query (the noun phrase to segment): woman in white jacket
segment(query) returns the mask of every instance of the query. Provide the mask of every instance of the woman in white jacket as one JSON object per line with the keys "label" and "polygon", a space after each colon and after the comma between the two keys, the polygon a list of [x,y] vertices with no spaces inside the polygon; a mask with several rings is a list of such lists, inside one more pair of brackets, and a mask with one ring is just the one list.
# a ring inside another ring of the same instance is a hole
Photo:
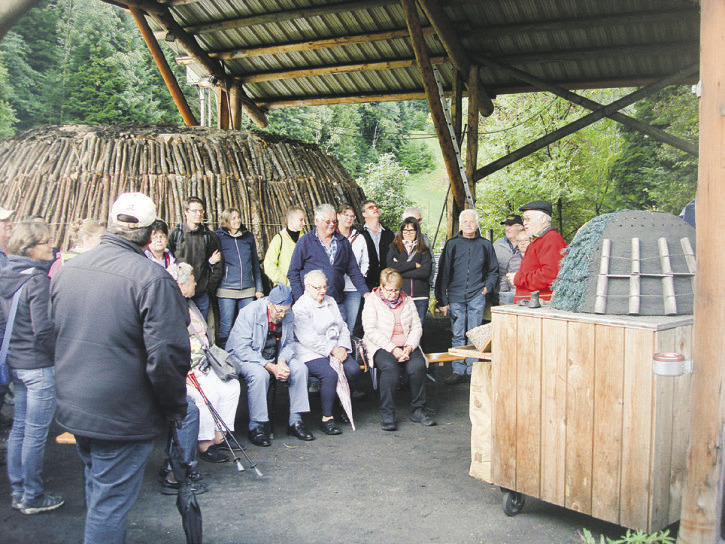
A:
{"label": "woman in white jacket", "polygon": [[435,421],[424,412],[426,397],[425,383],[426,375],[426,360],[419,346],[422,328],[416,307],[412,299],[401,291],[402,277],[397,271],[391,268],[385,268],[380,275],[380,287],[376,288],[366,300],[362,314],[362,321],[364,332],[363,340],[369,356],[379,371],[379,386],[382,429],[388,431],[395,431],[397,427],[395,421],[395,390],[401,364],[409,377],[411,400],[411,421],[420,423],[426,426],[435,425]]}

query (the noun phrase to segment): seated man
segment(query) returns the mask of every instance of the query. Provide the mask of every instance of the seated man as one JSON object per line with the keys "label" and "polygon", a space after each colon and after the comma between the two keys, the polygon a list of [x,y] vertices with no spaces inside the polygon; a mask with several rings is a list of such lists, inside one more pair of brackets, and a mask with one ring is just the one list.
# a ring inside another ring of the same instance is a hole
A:
{"label": "seated man", "polygon": [[568,246],[562,236],[551,226],[552,207],[549,201],[533,201],[519,208],[523,212],[523,219],[525,230],[531,236],[531,241],[517,273],[507,273],[507,278],[516,288],[514,302],[529,299],[532,292],[539,291],[540,300],[550,300],[553,294],[551,288],[558,274],[564,249]]}
{"label": "seated man", "polygon": [[318,378],[321,382],[320,392],[322,409],[322,419],[321,428],[324,433],[330,435],[342,434],[342,431],[335,421],[332,412],[338,379],[338,373],[330,366],[330,359],[334,358],[342,363],[349,385],[353,389],[361,371],[359,366],[349,354],[352,350],[349,330],[334,299],[326,295],[327,287],[327,276],[320,270],[312,270],[304,276],[305,292],[294,305],[294,329],[297,342],[297,355],[300,361],[304,362],[310,374]]}
{"label": "seated man", "polygon": [[254,301],[241,310],[231,331],[226,347],[240,374],[248,383],[249,427],[249,439],[255,445],[265,447],[271,444],[269,436],[265,430],[265,425],[268,421],[267,394],[271,374],[275,379],[289,382],[290,408],[288,434],[305,441],[315,440],[313,434],[304,427],[301,414],[309,411],[309,401],[307,393],[307,367],[295,358],[292,314],[288,312],[292,303],[291,288],[279,283],[268,296]]}

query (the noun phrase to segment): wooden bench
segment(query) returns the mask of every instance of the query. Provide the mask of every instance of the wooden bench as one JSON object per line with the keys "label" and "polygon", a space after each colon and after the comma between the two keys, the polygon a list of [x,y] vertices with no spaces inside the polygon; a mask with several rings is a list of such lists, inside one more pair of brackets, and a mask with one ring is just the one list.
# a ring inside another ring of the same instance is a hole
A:
{"label": "wooden bench", "polygon": [[[433,377],[428,373],[428,377],[435,385],[435,412],[438,412],[440,407],[439,392],[439,366],[450,362],[463,360],[470,357],[485,360],[491,360],[491,352],[477,351],[473,345],[457,347],[451,348],[446,352],[425,353],[429,363],[429,368],[433,365]],[[490,349],[490,341],[484,349]]]}

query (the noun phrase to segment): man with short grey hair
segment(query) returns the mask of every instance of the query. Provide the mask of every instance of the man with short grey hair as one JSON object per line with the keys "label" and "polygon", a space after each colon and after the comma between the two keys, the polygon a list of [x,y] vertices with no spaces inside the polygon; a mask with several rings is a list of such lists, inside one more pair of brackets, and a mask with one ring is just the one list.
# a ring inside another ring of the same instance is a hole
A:
{"label": "man with short grey hair", "polygon": [[510,214],[499,224],[504,225],[504,236],[494,241],[493,245],[499,265],[499,278],[496,287],[496,293],[499,292],[507,270],[509,262],[514,255],[518,253],[515,241],[516,234],[524,229],[522,217],[516,214]]}
{"label": "man with short grey hair", "polygon": [[[459,219],[461,230],[460,234],[446,242],[439,263],[439,271],[435,289],[438,305],[444,315],[451,314],[453,335],[452,346],[457,347],[467,345],[465,333],[469,330],[482,324],[486,303],[486,295],[494,290],[498,276],[498,262],[491,242],[481,236],[479,232],[478,215],[474,209],[462,210]],[[451,385],[459,383],[472,373],[474,359],[452,362],[453,372],[444,383]]]}

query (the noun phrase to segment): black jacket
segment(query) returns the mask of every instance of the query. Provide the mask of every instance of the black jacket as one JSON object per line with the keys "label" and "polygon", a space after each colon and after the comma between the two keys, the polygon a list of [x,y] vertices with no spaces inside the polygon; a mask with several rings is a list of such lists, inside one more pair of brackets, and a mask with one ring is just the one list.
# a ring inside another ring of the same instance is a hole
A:
{"label": "black jacket", "polygon": [[378,254],[375,247],[375,244],[369,231],[363,226],[355,228],[363,235],[367,245],[369,261],[369,268],[365,279],[367,287],[371,290],[380,284],[380,272],[387,267],[386,261],[388,250],[396,235],[390,230],[381,225],[382,231],[380,239],[380,258],[378,258]]}
{"label": "black jacket", "polygon": [[492,243],[477,233],[474,238],[465,238],[460,234],[446,242],[438,264],[438,273],[435,289],[438,306],[447,306],[450,302],[467,303],[482,292],[485,286],[488,293],[493,293],[498,277],[498,263]]}
{"label": "black jacket", "polygon": [[190,347],[187,326],[189,322],[188,306],[175,281],[164,269],[145,257],[138,246],[116,235],[105,233],[99,246],[67,262],[59,271],[51,283],[51,314],[57,333],[56,353],[57,420],[63,428],[79,436],[119,441],[152,439],[165,426],[164,419],[183,419],[187,408],[185,379],[190,366]]}
{"label": "black jacket", "polygon": [[0,269],[0,333],[4,332],[11,305],[13,295],[17,289],[24,285],[19,301],[10,343],[7,362],[8,366],[17,369],[35,369],[53,366],[55,339],[52,323],[48,315],[49,289],[49,279],[47,274],[50,263],[44,263],[25,257],[9,255],[7,267]]}
{"label": "black jacket", "polygon": [[207,292],[214,294],[220,282],[224,272],[224,258],[213,266],[209,264],[209,259],[216,249],[221,252],[221,246],[218,238],[212,231],[202,224],[192,231],[185,222],[176,226],[169,236],[168,247],[178,261],[190,264],[194,270],[194,276],[197,283],[195,297]]}
{"label": "black jacket", "polygon": [[[395,244],[391,244],[386,259],[387,266],[396,270],[400,273],[403,279],[402,290],[408,295],[412,297],[430,297],[430,288],[429,279],[431,274],[432,264],[432,259],[430,249],[420,253],[415,251],[409,256],[405,250],[399,251]],[[416,267],[416,263],[420,263],[421,267]]]}

